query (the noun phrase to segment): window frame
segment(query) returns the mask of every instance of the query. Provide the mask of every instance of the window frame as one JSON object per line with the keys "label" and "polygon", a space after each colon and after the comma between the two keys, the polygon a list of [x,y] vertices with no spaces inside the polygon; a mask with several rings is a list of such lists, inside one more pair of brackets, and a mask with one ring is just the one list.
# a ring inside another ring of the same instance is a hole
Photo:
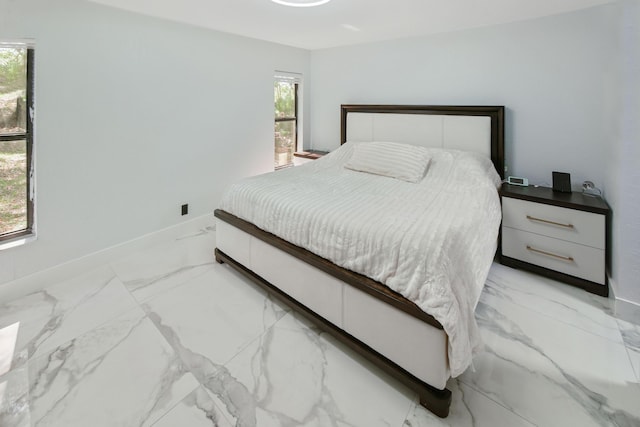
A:
{"label": "window frame", "polygon": [[26,214],[27,224],[25,228],[11,232],[0,234],[0,243],[35,234],[35,230],[34,221],[35,213],[33,173],[33,157],[34,129],[33,121],[34,109],[34,79],[35,57],[35,48],[30,45],[15,44],[15,45],[10,44],[6,47],[22,48],[27,50],[26,78],[26,128],[25,132],[6,134],[0,134],[0,141],[9,141],[26,140],[26,206],[27,210]]}
{"label": "window frame", "polygon": [[281,82],[294,85],[294,112],[295,116],[279,117],[274,117],[274,127],[277,127],[279,122],[293,122],[295,128],[295,132],[293,136],[293,146],[291,162],[283,165],[275,166],[274,170],[295,166],[295,154],[303,150],[304,142],[304,133],[302,127],[304,124],[303,114],[304,92],[304,78],[302,73],[296,72],[277,70],[274,71],[274,79],[275,83]]}
{"label": "window frame", "polygon": [[295,126],[294,139],[294,152],[298,152],[298,104],[299,100],[298,98],[299,82],[293,82],[294,86],[294,116],[275,118],[275,123],[282,122],[293,121]]}

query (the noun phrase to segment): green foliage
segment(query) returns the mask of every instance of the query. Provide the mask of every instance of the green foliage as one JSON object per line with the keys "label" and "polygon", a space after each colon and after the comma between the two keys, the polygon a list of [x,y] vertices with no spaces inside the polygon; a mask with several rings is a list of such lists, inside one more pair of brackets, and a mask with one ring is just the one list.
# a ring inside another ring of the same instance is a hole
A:
{"label": "green foliage", "polygon": [[21,230],[27,227],[26,185],[27,181],[26,164],[26,140],[10,141],[0,142],[0,235],[7,233]]}
{"label": "green foliage", "polygon": [[[292,164],[293,160],[293,152],[295,149],[295,136],[296,128],[295,121],[275,121],[275,168],[286,166]],[[275,81],[274,85],[275,119],[296,118],[296,84],[287,82]]]}
{"label": "green foliage", "polygon": [[[27,181],[26,140],[6,141],[0,142],[0,235],[25,229],[27,225],[26,206],[27,197],[26,193]],[[26,110],[18,111],[19,99],[25,100],[26,92],[26,75],[27,49],[0,48],[0,132],[15,132],[20,131],[20,117],[25,120]]]}
{"label": "green foliage", "polygon": [[296,85],[292,83],[277,81],[274,84],[275,115],[276,118],[295,117],[295,95]]}
{"label": "green foliage", "polygon": [[5,48],[0,48],[0,94],[7,93],[26,88],[26,73],[27,53],[27,49]]}

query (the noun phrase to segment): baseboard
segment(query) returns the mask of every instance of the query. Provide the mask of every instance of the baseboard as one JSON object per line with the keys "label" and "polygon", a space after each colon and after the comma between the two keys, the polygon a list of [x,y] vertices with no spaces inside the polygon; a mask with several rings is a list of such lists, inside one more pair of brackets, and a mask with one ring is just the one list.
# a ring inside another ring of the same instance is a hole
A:
{"label": "baseboard", "polygon": [[616,282],[609,277],[610,288],[611,292],[610,297],[613,297],[614,303],[614,313],[617,318],[639,325],[640,325],[640,304],[616,296],[618,289]]}
{"label": "baseboard", "polygon": [[640,304],[630,301],[623,299],[615,299],[615,316],[620,319],[639,325],[640,325]]}
{"label": "baseboard", "polygon": [[617,284],[613,279],[609,273],[604,273],[606,274],[610,292],[609,296],[614,299],[618,289]]}
{"label": "baseboard", "polygon": [[192,234],[204,228],[216,226],[213,214],[207,214],[139,237],[69,261],[11,281],[0,284],[0,301],[9,301],[43,289],[46,285],[58,282],[96,268],[138,251],[143,250],[156,244]]}

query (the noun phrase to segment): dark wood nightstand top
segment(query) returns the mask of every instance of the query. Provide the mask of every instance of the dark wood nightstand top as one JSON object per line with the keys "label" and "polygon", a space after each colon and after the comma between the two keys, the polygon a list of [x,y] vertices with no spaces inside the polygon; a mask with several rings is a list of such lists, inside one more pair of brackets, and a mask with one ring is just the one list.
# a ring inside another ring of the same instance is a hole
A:
{"label": "dark wood nightstand top", "polygon": [[313,150],[309,150],[305,151],[294,152],[295,157],[310,159],[315,160],[329,153],[325,151]]}
{"label": "dark wood nightstand top", "polygon": [[507,184],[503,182],[500,192],[501,196],[508,197],[542,203],[562,207],[606,215],[610,214],[610,209],[606,202],[600,196],[591,196],[578,192],[566,193],[554,192],[552,188],[546,187],[538,187],[530,186],[526,187]]}

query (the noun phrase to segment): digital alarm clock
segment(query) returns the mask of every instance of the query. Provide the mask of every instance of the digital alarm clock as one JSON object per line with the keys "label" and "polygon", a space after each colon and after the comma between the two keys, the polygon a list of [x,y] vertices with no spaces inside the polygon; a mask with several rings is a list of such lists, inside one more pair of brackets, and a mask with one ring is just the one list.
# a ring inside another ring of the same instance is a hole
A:
{"label": "digital alarm clock", "polygon": [[507,179],[507,183],[513,185],[524,186],[528,186],[528,179],[526,178],[519,177],[513,176],[509,176]]}

